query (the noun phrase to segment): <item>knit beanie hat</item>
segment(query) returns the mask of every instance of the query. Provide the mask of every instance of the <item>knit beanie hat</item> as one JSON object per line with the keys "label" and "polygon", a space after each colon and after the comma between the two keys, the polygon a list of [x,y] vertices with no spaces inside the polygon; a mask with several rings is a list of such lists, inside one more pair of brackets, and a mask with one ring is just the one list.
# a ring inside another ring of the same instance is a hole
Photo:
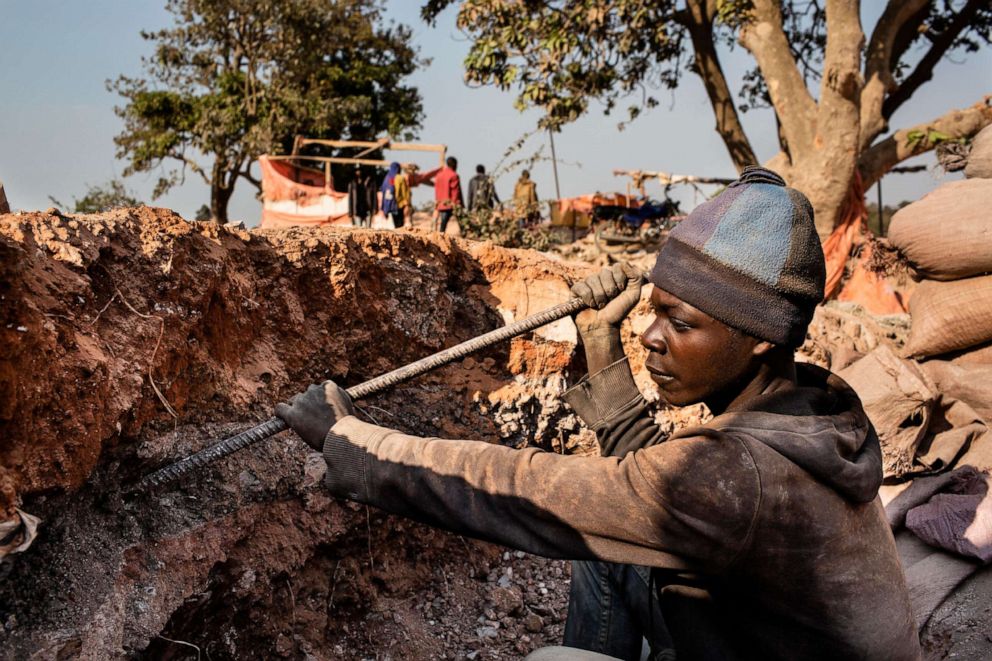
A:
{"label": "knit beanie hat", "polygon": [[649,278],[652,283],[727,325],[774,344],[795,347],[801,345],[816,305],[823,299],[825,280],[824,254],[816,231],[812,206],[802,193],[787,186],[781,176],[765,168],[748,166],[737,181],[714,198],[700,205],[673,229],[659,254]]}

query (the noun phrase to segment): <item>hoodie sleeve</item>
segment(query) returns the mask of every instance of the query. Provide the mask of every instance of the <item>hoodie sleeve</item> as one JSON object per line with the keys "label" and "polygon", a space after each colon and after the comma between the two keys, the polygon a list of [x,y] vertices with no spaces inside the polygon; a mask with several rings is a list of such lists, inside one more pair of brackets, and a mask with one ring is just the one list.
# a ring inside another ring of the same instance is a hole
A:
{"label": "hoodie sleeve", "polygon": [[420,438],[368,424],[350,416],[337,422],[325,438],[324,455],[328,465],[326,483],[333,494],[456,532],[548,557],[602,560],[687,570],[721,571],[745,546],[758,503],[757,474],[747,448],[738,440],[715,442],[702,436],[664,443],[631,453],[625,458],[565,456],[533,449],[518,450],[482,442]]}
{"label": "hoodie sleeve", "polygon": [[628,359],[624,357],[596,373],[585,378],[565,393],[564,399],[587,425],[596,433],[602,456],[622,457],[632,451],[648,447],[664,441],[667,437],[654,420],[647,403],[634,382]]}

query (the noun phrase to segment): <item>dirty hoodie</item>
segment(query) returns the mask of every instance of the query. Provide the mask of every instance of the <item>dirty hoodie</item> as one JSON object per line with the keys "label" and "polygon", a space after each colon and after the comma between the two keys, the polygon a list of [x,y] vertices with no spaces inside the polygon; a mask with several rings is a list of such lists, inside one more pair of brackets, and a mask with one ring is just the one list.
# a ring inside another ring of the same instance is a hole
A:
{"label": "dirty hoodie", "polygon": [[816,367],[798,365],[798,388],[759,396],[705,424],[666,437],[654,422],[624,358],[566,392],[566,400],[598,435],[603,457],[565,456],[533,449],[518,450],[480,442],[417,438],[347,417],[335,423],[324,442],[328,486],[334,494],[447,529],[547,557],[608,561],[650,566],[679,659],[917,659],[920,652],[903,573],[877,492],[882,477],[879,441],[854,392],[836,376]]}

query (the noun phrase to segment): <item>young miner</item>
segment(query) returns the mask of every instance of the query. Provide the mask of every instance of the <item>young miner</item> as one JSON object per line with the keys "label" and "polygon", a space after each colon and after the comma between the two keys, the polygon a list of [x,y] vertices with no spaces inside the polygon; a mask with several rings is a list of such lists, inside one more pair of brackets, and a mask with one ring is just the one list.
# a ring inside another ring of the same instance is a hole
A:
{"label": "young miner", "polygon": [[[795,363],[794,356],[824,290],[824,263],[809,201],[770,170],[749,167],[738,181],[674,228],[650,275],[655,318],[640,340],[648,350],[646,366],[665,401],[678,407],[703,401],[715,416],[708,424],[664,436],[634,382],[620,342],[619,325],[639,299],[640,276],[619,264],[572,288],[592,308],[576,316],[591,375],[566,393],[565,399],[598,435],[602,457],[563,456],[534,449],[517,450],[487,443],[418,438],[359,421],[345,392],[331,382],[313,386],[276,412],[328,461],[327,484],[333,494],[461,533],[540,555],[577,561],[565,644],[626,659],[639,659],[641,634],[649,638],[654,658],[705,659],[917,659],[921,654],[902,570],[877,492],[882,477],[879,441],[855,394],[841,379],[822,369]],[[534,653],[544,659],[604,658],[572,649],[552,648]]]}

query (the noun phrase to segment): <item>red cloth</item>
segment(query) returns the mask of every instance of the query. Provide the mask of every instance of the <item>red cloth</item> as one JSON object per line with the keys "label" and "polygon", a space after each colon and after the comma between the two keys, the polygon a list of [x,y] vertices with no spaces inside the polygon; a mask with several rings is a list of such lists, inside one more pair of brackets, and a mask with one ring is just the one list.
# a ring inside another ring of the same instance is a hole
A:
{"label": "red cloth", "polygon": [[436,207],[439,210],[451,210],[455,205],[464,207],[460,185],[460,180],[457,173],[449,167],[445,166],[434,178]]}

